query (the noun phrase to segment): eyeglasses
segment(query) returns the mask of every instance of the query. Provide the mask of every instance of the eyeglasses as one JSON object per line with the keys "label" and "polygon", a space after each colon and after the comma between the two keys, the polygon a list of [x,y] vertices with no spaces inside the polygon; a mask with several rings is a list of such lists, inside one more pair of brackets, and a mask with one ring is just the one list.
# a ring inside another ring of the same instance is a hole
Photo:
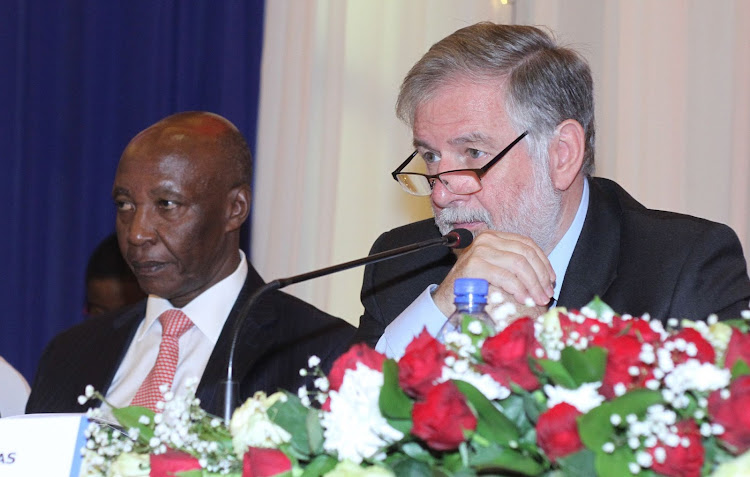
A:
{"label": "eyeglasses", "polygon": [[434,175],[411,172],[401,172],[419,152],[415,150],[391,175],[407,193],[417,196],[429,196],[437,179],[452,193],[464,195],[477,192],[482,189],[481,178],[497,163],[519,142],[527,135],[529,131],[525,131],[500,152],[491,160],[481,168],[445,171]]}

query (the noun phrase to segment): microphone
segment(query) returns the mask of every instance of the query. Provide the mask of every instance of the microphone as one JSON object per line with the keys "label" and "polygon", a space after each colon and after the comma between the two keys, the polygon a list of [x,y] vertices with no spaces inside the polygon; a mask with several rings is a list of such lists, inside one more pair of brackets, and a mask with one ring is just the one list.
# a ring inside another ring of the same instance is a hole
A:
{"label": "microphone", "polygon": [[270,291],[280,289],[290,285],[364,265],[367,265],[390,259],[435,246],[445,246],[455,249],[462,249],[468,247],[473,240],[473,235],[469,230],[460,228],[454,230],[443,236],[381,252],[359,259],[298,275],[269,282],[257,289],[240,310],[239,317],[235,322],[232,331],[232,339],[227,362],[227,379],[222,383],[224,387],[224,423],[228,425],[239,394],[239,382],[233,378],[233,368],[235,351],[239,334],[244,323],[244,319],[260,297]]}

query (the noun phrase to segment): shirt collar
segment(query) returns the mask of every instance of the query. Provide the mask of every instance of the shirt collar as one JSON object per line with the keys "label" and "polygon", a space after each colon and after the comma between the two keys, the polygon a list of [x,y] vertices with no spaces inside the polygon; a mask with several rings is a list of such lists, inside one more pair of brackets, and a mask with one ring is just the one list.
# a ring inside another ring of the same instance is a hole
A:
{"label": "shirt collar", "polygon": [[[241,260],[234,272],[209,288],[182,308],[181,309],[191,320],[199,331],[214,344],[218,341],[219,336],[228,317],[245,282],[248,272],[248,265],[244,252],[239,250]],[[141,340],[163,312],[167,310],[176,308],[166,299],[150,294],[147,300],[145,319],[136,339]]]}
{"label": "shirt collar", "polygon": [[550,262],[557,278],[554,289],[554,296],[555,304],[558,300],[565,274],[577,242],[582,230],[588,208],[589,198],[589,190],[588,179],[584,177],[584,185],[579,207],[572,223],[562,238],[548,256]]}

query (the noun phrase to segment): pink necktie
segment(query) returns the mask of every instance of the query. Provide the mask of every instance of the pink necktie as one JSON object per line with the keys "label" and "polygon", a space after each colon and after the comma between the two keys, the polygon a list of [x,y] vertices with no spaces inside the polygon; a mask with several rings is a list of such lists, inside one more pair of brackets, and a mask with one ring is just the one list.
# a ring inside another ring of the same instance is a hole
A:
{"label": "pink necktie", "polygon": [[163,400],[163,396],[159,388],[164,384],[171,388],[179,357],[179,338],[189,329],[193,326],[192,321],[180,310],[172,309],[164,312],[158,318],[162,326],[162,337],[157,358],[153,367],[142,383],[131,403],[134,406],[142,406],[158,412],[156,403]]}

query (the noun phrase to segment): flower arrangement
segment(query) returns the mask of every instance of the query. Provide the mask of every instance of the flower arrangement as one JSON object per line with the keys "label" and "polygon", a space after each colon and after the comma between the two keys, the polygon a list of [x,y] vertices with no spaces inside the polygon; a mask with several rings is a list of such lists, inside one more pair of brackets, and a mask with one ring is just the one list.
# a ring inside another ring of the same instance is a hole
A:
{"label": "flower arrangement", "polygon": [[[112,410],[125,432],[93,422],[87,432],[88,440],[84,453],[84,471],[90,475],[140,475],[329,476],[446,475],[649,476],[750,475],[750,312],[742,319],[719,322],[712,316],[705,322],[662,323],[645,317],[618,316],[598,298],[579,311],[556,308],[539,317],[500,321],[497,331],[466,321],[463,333],[448,333],[440,343],[425,331],[411,342],[402,358],[396,362],[365,346],[357,344],[337,360],[328,376],[323,375],[314,356],[303,373],[315,373],[315,389],[266,395],[260,392],[235,411],[228,429],[218,418],[205,414],[190,391],[184,400],[167,391],[161,415],[136,407]],[[82,399],[99,396],[90,388]]]}

